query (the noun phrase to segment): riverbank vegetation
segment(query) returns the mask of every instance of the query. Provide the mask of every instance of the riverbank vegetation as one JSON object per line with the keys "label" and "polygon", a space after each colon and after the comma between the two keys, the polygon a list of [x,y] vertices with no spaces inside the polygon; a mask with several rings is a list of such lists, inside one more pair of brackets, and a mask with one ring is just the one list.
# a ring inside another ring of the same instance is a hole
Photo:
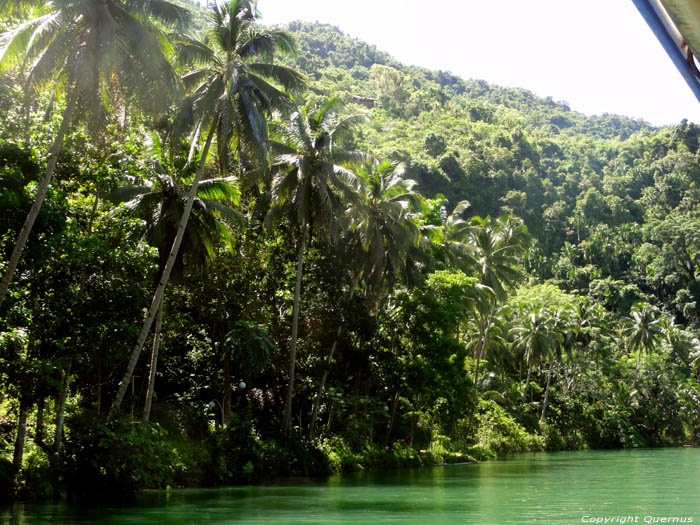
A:
{"label": "riverbank vegetation", "polygon": [[0,494],[29,498],[117,496],[145,488],[249,483],[276,477],[486,459],[519,451],[672,446],[696,443],[700,426],[699,343],[700,302],[700,127],[688,122],[662,129],[618,115],[585,116],[554,100],[405,65],[327,25],[298,23],[279,29],[259,26],[254,2],[236,0],[204,10],[193,3],[69,0],[0,2],[0,271]]}

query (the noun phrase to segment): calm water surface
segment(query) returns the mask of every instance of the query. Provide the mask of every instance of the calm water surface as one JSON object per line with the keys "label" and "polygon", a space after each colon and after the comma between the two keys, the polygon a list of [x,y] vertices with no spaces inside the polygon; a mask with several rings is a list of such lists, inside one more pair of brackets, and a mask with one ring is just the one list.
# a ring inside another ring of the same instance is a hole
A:
{"label": "calm water surface", "polygon": [[43,523],[166,524],[231,523],[266,524],[438,524],[595,523],[596,518],[619,518],[614,523],[662,523],[700,523],[700,449],[673,449],[547,453],[520,455],[508,460],[471,465],[339,475],[323,480],[292,480],[264,486],[203,490],[159,491],[141,495],[131,506],[84,507],[63,504],[41,505],[19,505],[0,509],[0,523],[18,525]]}

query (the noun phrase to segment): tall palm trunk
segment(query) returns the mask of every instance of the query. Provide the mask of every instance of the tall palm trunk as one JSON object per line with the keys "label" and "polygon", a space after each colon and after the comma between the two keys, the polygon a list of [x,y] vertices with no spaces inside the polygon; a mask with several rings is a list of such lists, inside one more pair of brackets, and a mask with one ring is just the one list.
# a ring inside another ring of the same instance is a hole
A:
{"label": "tall palm trunk", "polygon": [[202,155],[195,178],[190,188],[187,202],[180,221],[175,239],[164,270],[155,292],[149,311],[145,319],[138,339],[128,363],[126,371],[119,386],[117,394],[110,408],[107,418],[112,420],[119,410],[140,355],[142,351],[156,315],[160,307],[167,284],[178,254],[197,192],[199,183],[202,177],[207,157],[218,122],[217,117],[212,124],[207,137]]}
{"label": "tall palm trunk", "polygon": [[305,227],[302,227],[301,236],[299,241],[297,261],[296,278],[293,309],[291,342],[289,360],[289,373],[288,386],[285,403],[282,432],[284,436],[288,436],[291,426],[291,420],[292,402],[294,387],[296,357],[298,330],[298,321],[299,317],[301,288],[305,248],[307,232]]}
{"label": "tall palm trunk", "polygon": [[27,216],[19,234],[4,276],[0,284],[0,305],[6,294],[17,267],[24,247],[38,215],[52,180],[57,160],[63,141],[71,123],[76,104],[76,96],[72,94],[64,111],[60,127],[52,145],[44,174],[40,182],[34,202]]}
{"label": "tall palm trunk", "polygon": [[548,395],[549,391],[552,372],[553,367],[554,363],[554,360],[552,360],[548,369],[546,386],[541,415],[540,422],[544,421],[545,415],[546,410],[548,406]]}
{"label": "tall palm trunk", "polygon": [[143,417],[143,421],[149,421],[153,397],[159,351],[161,340],[161,334],[163,318],[163,307],[164,299],[163,299],[157,314],[154,338],[147,391]]}
{"label": "tall palm trunk", "polygon": [[42,395],[40,395],[37,401],[37,411],[35,427],[35,431],[34,442],[43,450],[47,450],[44,437],[45,427],[44,419],[45,397]]}
{"label": "tall palm trunk", "polygon": [[224,391],[223,402],[223,413],[224,425],[229,421],[231,413],[232,398],[231,365],[231,350],[226,347],[223,364],[223,380],[224,384],[223,387]]}
{"label": "tall palm trunk", "polygon": [[13,470],[16,474],[22,466],[27,430],[27,422],[28,414],[32,404],[31,401],[32,379],[27,372],[23,380],[22,392],[20,400],[18,428],[15,442],[13,458]]}
{"label": "tall palm trunk", "polygon": [[[342,334],[343,328],[342,323],[337,330],[336,336],[333,342],[325,363],[319,383],[319,387],[317,395],[314,401],[309,432],[309,437],[313,439],[314,435],[315,425],[323,393],[329,370],[337,343],[337,342]],[[351,301],[354,295],[356,287],[361,274],[359,271],[353,281],[348,297],[348,301]]]}
{"label": "tall palm trunk", "polygon": [[473,421],[473,417],[477,407],[479,388],[479,373],[480,363],[484,356],[484,350],[486,345],[486,341],[492,320],[495,307],[495,305],[490,308],[489,314],[482,332],[479,337],[478,351],[474,376],[474,393],[471,414],[470,412],[469,428],[471,428]]}
{"label": "tall palm trunk", "polygon": [[390,419],[388,424],[387,429],[386,435],[384,441],[384,447],[388,446],[395,419],[396,414],[398,406],[399,399],[400,393],[400,389],[397,389],[394,398],[392,405]]}
{"label": "tall palm trunk", "polygon": [[525,385],[524,386],[524,393],[525,391],[526,393],[529,388],[531,376],[532,367],[532,363],[528,355],[528,367]]}
{"label": "tall palm trunk", "polygon": [[69,360],[63,373],[61,388],[56,404],[56,419],[55,424],[56,426],[53,446],[54,448],[53,452],[55,456],[59,455],[61,443],[62,442],[65,416],[65,410],[68,394],[71,368],[72,366],[72,360]]}

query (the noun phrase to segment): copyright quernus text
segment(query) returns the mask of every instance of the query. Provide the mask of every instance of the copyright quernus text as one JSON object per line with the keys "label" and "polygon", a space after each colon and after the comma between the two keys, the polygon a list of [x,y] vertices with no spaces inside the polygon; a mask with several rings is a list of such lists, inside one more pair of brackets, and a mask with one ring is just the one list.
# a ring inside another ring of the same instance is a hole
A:
{"label": "copyright quernus text", "polygon": [[667,524],[682,523],[694,523],[693,517],[689,516],[665,516],[643,515],[627,515],[605,516],[584,515],[581,519],[582,523],[610,525],[622,525],[636,523],[654,524],[661,523]]}

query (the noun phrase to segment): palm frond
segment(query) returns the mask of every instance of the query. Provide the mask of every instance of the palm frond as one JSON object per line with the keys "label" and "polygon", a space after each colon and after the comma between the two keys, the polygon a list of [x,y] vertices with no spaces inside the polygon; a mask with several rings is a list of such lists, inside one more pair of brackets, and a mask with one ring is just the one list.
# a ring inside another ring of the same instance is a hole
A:
{"label": "palm frond", "polygon": [[149,0],[145,2],[141,0],[130,0],[126,3],[129,9],[135,12],[140,11],[146,16],[152,17],[169,27],[175,27],[179,29],[184,29],[192,22],[192,12],[186,8],[165,0]]}
{"label": "palm frond", "polygon": [[130,186],[121,186],[107,193],[105,197],[108,201],[115,203],[121,203],[133,200],[136,197],[147,194],[152,191],[152,185],[134,185]]}
{"label": "palm frond", "polygon": [[200,41],[187,37],[180,36],[176,42],[175,46],[177,59],[179,65],[188,67],[195,66],[220,66],[221,62],[217,57],[215,51]]}
{"label": "palm frond", "polygon": [[345,164],[360,165],[374,159],[370,154],[358,151],[339,150],[335,149],[332,153],[332,157],[333,161],[339,164]]}
{"label": "palm frond", "polygon": [[346,135],[351,133],[357,125],[367,120],[367,113],[354,113],[344,118],[335,124],[332,129],[330,134],[334,142],[342,139]]}
{"label": "palm frond", "polygon": [[214,200],[206,199],[201,199],[206,205],[208,210],[214,211],[230,224],[239,228],[245,226],[245,217],[241,212],[222,203]]}
{"label": "palm frond", "polygon": [[248,65],[248,69],[255,74],[274,81],[286,90],[295,91],[302,91],[306,86],[306,79],[302,74],[295,70],[287,67],[274,64],[262,63],[253,63]]}
{"label": "palm frond", "polygon": [[31,43],[41,35],[45,30],[51,26],[58,16],[56,13],[50,13],[22,23],[15,28],[0,35],[0,71],[4,71],[17,64],[21,64],[31,52],[32,47]]}
{"label": "palm frond", "polygon": [[199,183],[197,191],[198,196],[209,199],[213,199],[219,202],[237,205],[240,197],[240,190],[238,186],[237,181],[234,177],[229,177],[225,178],[204,180]]}

